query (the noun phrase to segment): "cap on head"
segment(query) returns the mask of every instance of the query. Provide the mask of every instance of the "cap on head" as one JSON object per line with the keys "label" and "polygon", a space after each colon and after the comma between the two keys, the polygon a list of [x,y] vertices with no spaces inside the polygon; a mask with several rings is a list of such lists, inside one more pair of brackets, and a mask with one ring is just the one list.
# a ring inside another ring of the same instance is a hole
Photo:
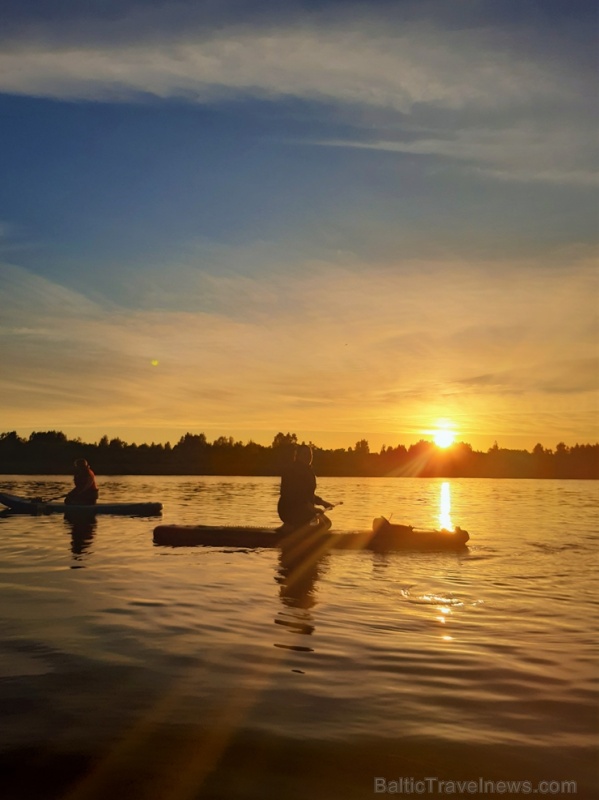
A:
{"label": "cap on head", "polygon": [[88,462],[84,459],[80,458],[75,460],[74,465],[75,467],[79,467],[79,468],[88,466]]}

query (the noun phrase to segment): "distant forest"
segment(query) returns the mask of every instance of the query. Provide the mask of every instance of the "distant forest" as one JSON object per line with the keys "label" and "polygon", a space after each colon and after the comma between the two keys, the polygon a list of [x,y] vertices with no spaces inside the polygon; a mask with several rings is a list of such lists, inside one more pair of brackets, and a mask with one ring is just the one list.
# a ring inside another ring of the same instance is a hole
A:
{"label": "distant forest", "polygon": [[[246,443],[222,436],[210,443],[204,434],[187,433],[175,444],[129,444],[118,438],[102,437],[99,442],[91,444],[69,439],[60,431],[34,432],[25,440],[13,432],[0,433],[0,474],[72,474],[74,459],[85,458],[98,475],[209,475],[276,476],[292,457],[294,446],[299,443],[296,434],[279,432],[269,447],[251,441]],[[352,448],[327,450],[310,443],[314,451],[314,469],[318,476],[401,477],[470,477],[599,479],[599,444],[586,444],[569,447],[560,442],[553,451],[537,444],[532,451],[503,449],[496,444],[486,452],[474,451],[469,444],[457,443],[443,450],[430,442],[422,440],[410,446],[382,447],[379,452],[371,452],[367,440],[359,440]]]}

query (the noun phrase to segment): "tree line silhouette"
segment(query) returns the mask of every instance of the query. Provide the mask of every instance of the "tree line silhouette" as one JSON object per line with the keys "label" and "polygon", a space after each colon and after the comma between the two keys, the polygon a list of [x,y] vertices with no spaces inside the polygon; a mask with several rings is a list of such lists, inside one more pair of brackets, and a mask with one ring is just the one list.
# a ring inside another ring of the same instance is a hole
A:
{"label": "tree line silhouette", "polygon": [[[269,447],[250,441],[246,443],[222,436],[210,443],[204,434],[185,433],[176,444],[129,444],[118,438],[102,437],[96,444],[84,443],[80,439],[68,440],[64,433],[56,431],[34,432],[25,440],[13,432],[0,433],[0,474],[71,474],[75,458],[86,458],[97,474],[112,475],[134,474],[276,476],[292,457],[293,449],[299,441],[295,433],[277,433]],[[531,451],[500,448],[496,442],[487,452],[474,451],[470,445],[462,442],[441,450],[432,442],[422,440],[412,445],[383,446],[379,452],[371,452],[367,440],[361,439],[353,447],[326,450],[313,444],[315,472],[320,476],[388,477],[458,477],[599,479],[599,443],[568,446],[560,442],[553,451],[538,444]]]}

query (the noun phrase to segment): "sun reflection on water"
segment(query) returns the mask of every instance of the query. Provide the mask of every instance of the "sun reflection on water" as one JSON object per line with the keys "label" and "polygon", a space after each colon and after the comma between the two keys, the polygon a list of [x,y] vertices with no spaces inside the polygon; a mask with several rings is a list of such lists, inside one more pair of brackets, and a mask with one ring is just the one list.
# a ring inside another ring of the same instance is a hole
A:
{"label": "sun reflection on water", "polygon": [[452,531],[454,527],[451,520],[451,495],[449,482],[445,481],[441,484],[440,501],[440,511],[439,520],[441,528]]}

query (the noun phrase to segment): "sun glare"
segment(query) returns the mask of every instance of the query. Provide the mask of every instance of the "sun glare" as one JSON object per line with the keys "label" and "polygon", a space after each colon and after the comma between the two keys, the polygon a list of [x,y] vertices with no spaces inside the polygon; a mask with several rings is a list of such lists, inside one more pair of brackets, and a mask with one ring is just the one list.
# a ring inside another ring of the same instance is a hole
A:
{"label": "sun glare", "polygon": [[442,448],[446,448],[450,446],[454,443],[455,437],[453,432],[449,430],[445,429],[439,429],[434,432],[434,442],[437,447]]}

